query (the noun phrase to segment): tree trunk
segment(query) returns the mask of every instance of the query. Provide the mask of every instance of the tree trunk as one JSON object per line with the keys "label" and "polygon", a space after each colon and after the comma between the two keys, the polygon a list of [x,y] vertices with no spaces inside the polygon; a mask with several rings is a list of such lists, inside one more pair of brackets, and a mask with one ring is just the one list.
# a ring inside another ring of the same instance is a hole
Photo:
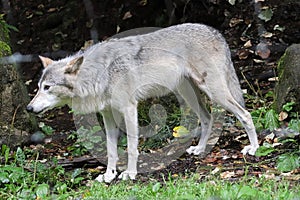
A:
{"label": "tree trunk", "polygon": [[300,44],[294,44],[292,45],[286,49],[285,53],[281,58],[279,63],[278,70],[279,81],[275,88],[275,103],[276,109],[278,113],[282,110],[282,107],[285,103],[294,101],[296,104],[294,107],[296,111],[300,112]]}
{"label": "tree trunk", "polygon": [[[29,132],[37,129],[35,118],[26,112],[25,108],[29,100],[25,85],[20,78],[15,65],[5,64],[0,60],[0,145],[5,144],[11,147],[15,147],[20,145],[23,143],[28,141],[29,137]],[[0,17],[0,57],[7,56],[11,54],[9,44],[8,33],[9,31],[4,20]]]}

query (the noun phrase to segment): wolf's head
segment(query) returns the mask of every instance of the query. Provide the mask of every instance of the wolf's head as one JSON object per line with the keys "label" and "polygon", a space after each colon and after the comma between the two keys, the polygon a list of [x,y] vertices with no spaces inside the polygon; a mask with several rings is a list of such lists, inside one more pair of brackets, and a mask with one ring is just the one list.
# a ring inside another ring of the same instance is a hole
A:
{"label": "wolf's head", "polygon": [[35,96],[27,106],[27,111],[36,113],[40,114],[52,108],[62,106],[71,103],[71,100],[74,96],[73,87],[76,80],[76,76],[83,61],[83,56],[79,56],[68,58],[63,59],[58,61],[54,61],[49,58],[44,57],[40,56],[40,58],[44,67],[43,73],[40,80],[38,84],[39,90]]}

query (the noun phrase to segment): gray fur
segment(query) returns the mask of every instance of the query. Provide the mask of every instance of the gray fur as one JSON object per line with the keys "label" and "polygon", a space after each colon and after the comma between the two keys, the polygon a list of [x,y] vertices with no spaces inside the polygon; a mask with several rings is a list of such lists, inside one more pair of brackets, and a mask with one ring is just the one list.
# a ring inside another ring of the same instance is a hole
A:
{"label": "gray fur", "polygon": [[[170,91],[178,91],[199,117],[202,125],[202,134],[198,145],[190,147],[187,152],[191,154],[199,154],[205,150],[206,143],[211,131],[213,119],[203,104],[200,90],[205,92],[209,98],[235,114],[247,131],[251,144],[245,147],[242,152],[253,155],[258,147],[256,132],[250,114],[244,108],[244,101],[240,87],[230,56],[230,51],[222,35],[214,29],[205,25],[197,24],[183,24],[163,29],[147,34],[127,37],[120,39],[112,39],[106,42],[96,44],[82,53],[57,61],[50,62],[45,58],[41,58],[46,68],[39,84],[39,92],[28,106],[28,110],[39,113],[60,105],[67,104],[77,111],[87,113],[98,111],[102,113],[107,134],[108,165],[106,173],[98,176],[97,180],[109,182],[116,177],[116,165],[118,158],[116,145],[118,136],[117,122],[113,118],[114,113],[123,114],[127,130],[128,144],[128,168],[118,177],[124,179],[130,178],[134,179],[137,173],[138,143],[137,105],[139,100],[150,97],[163,95]],[[188,85],[192,87],[197,97],[196,103],[191,97],[187,89]],[[49,89],[45,86],[50,85]]]}

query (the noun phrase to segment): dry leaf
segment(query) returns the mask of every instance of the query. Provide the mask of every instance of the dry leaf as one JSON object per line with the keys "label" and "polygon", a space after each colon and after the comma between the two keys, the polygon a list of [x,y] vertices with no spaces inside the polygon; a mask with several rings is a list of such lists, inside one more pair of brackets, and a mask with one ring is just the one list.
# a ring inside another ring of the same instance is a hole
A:
{"label": "dry leaf", "polygon": [[204,158],[206,159],[202,161],[205,163],[211,163],[216,162],[217,159],[213,157],[208,157],[206,158]]}
{"label": "dry leaf", "polygon": [[49,8],[47,12],[49,13],[57,11],[57,9],[55,8]]}
{"label": "dry leaf", "polygon": [[27,81],[26,80],[25,85],[30,85],[30,84],[32,81],[32,79],[31,79]]}
{"label": "dry leaf", "polygon": [[217,173],[221,170],[220,167],[216,167],[215,169],[211,171],[211,175],[212,173],[213,175]]}
{"label": "dry leaf", "polygon": [[227,179],[235,176],[235,172],[233,171],[229,172],[231,171],[228,171],[221,173],[220,176],[222,179]]}
{"label": "dry leaf", "polygon": [[147,4],[147,0],[141,0],[140,2],[139,0],[139,5],[142,6],[148,5]]}
{"label": "dry leaf", "polygon": [[265,61],[257,59],[253,59],[254,62],[259,64],[260,63],[264,63]]}
{"label": "dry leaf", "polygon": [[277,82],[279,80],[278,77],[272,77],[267,79],[269,80],[267,81],[273,82]]}
{"label": "dry leaf", "polygon": [[266,32],[264,33],[260,36],[267,38],[271,38],[273,35],[274,34],[270,32]]}
{"label": "dry leaf", "polygon": [[124,20],[128,19],[132,17],[132,15],[130,11],[127,11],[124,15],[122,19],[123,20]]}
{"label": "dry leaf", "polygon": [[231,5],[235,5],[236,0],[228,0],[228,1]]}
{"label": "dry leaf", "polygon": [[241,169],[242,170],[237,170],[236,173],[236,175],[241,176],[245,174],[245,170]]}
{"label": "dry leaf", "polygon": [[235,26],[241,22],[243,22],[243,19],[233,18],[232,18],[229,23],[230,28],[231,27],[234,27]]}
{"label": "dry leaf", "polygon": [[288,117],[288,113],[283,111],[281,113],[280,111],[279,118],[278,116],[279,121],[283,121],[284,120]]}
{"label": "dry leaf", "polygon": [[247,59],[250,53],[251,52],[247,49],[241,49],[240,51],[239,49],[237,53],[240,60],[244,60]]}
{"label": "dry leaf", "polygon": [[273,143],[273,139],[275,138],[275,134],[273,133],[271,133],[265,137],[266,141],[269,143]]}
{"label": "dry leaf", "polygon": [[244,45],[245,48],[253,47],[252,46],[251,40],[248,40]]}

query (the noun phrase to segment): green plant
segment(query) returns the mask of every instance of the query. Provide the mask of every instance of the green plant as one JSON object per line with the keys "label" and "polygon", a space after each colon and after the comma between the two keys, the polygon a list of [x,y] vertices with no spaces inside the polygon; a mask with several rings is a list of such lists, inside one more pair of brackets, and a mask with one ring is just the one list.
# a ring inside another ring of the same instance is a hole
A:
{"label": "green plant", "polygon": [[[256,128],[260,131],[260,130],[265,129],[273,130],[279,127],[282,123],[279,119],[279,114],[273,109],[272,109],[270,105],[269,107],[261,107],[251,112],[251,115]],[[292,129],[297,132],[300,132],[300,121],[299,117],[298,112],[294,112],[293,109],[294,102],[289,102],[285,104],[284,104],[282,108],[283,112],[289,117],[288,127]],[[284,119],[280,120],[284,122]]]}
{"label": "green plant", "polygon": [[49,126],[42,122],[41,123],[40,121],[39,126],[43,132],[47,135],[52,135],[55,130],[50,126]]}
{"label": "green plant", "polygon": [[285,138],[281,140],[280,139],[281,148],[275,147],[267,142],[264,142],[262,146],[259,147],[255,155],[258,156],[267,156],[275,152],[277,152],[281,153],[276,160],[276,168],[280,171],[284,172],[291,171],[295,169],[300,168],[300,145],[298,141],[296,139],[292,138]]}
{"label": "green plant", "polygon": [[274,109],[268,109],[264,107],[262,107],[258,109],[251,112],[251,115],[255,126],[259,131],[263,129],[268,129],[273,130],[279,127],[279,124],[278,115]]}
{"label": "green plant", "polygon": [[10,149],[7,145],[3,144],[1,148],[1,157],[0,158],[2,158],[3,157],[5,162],[5,166],[7,163],[9,158],[10,150]]}
{"label": "green plant", "polygon": [[295,151],[291,153],[286,153],[279,156],[277,160],[277,169],[283,172],[288,172],[298,168],[300,168],[300,151]]}
{"label": "green plant", "polygon": [[8,155],[9,148],[3,145],[2,148],[2,156],[4,155],[7,161],[4,165],[0,165],[0,199],[66,199],[79,193],[71,189],[79,186],[84,178],[81,169],[76,169],[72,171],[67,171],[58,164],[56,159],[54,159],[46,165],[39,161],[39,152],[34,153],[35,158],[26,159],[28,156],[23,149],[19,148],[14,152]]}
{"label": "green plant", "polygon": [[80,156],[85,154],[89,151],[94,150],[92,151],[96,150],[100,152],[104,150],[104,146],[106,143],[105,139],[103,137],[105,136],[102,131],[102,128],[99,126],[94,126],[90,128],[89,129],[82,126],[77,130],[77,131],[72,133],[68,138],[69,139],[75,140],[76,138],[76,142],[73,145],[68,147],[68,150],[71,151],[72,155],[75,156]]}
{"label": "green plant", "polygon": [[9,34],[10,30],[18,31],[17,28],[6,23],[6,21],[4,19],[4,14],[0,14],[0,57],[10,54],[11,54],[11,49],[9,45]]}

